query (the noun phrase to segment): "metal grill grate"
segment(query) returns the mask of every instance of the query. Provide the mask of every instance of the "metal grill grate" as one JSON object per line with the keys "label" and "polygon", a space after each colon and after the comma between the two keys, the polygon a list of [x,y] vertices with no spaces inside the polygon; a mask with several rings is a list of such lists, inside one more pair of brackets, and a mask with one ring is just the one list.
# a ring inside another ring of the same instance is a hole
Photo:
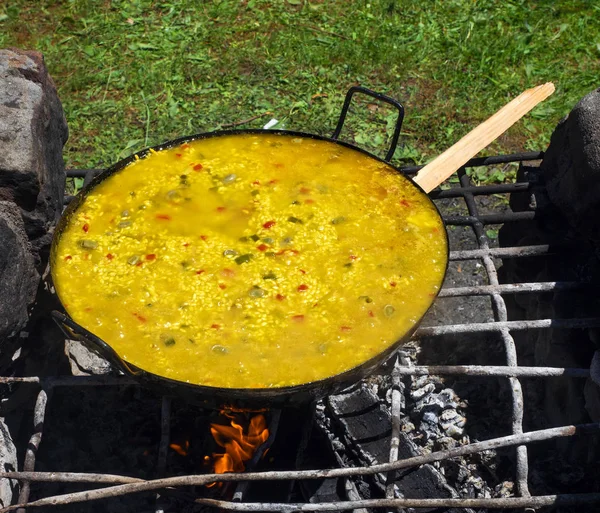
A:
{"label": "metal grill grate", "polygon": [[[402,460],[397,460],[400,428],[400,393],[392,393],[392,433],[389,463],[364,467],[298,471],[294,470],[220,475],[192,475],[146,481],[129,477],[101,474],[80,474],[65,472],[41,473],[35,471],[36,452],[42,440],[45,417],[55,387],[97,387],[135,385],[134,381],[123,376],[71,377],[0,377],[0,383],[21,383],[39,387],[33,420],[33,431],[20,472],[3,472],[0,476],[19,480],[21,484],[19,503],[22,507],[67,504],[171,487],[207,484],[214,481],[268,481],[316,479],[378,474],[502,447],[514,446],[516,451],[515,480],[517,497],[489,499],[394,499],[393,486],[388,486],[386,498],[313,504],[252,503],[196,498],[195,503],[237,511],[338,511],[363,508],[448,508],[463,507],[496,509],[507,508],[536,508],[555,505],[600,504],[600,493],[531,496],[528,487],[528,443],[599,432],[600,424],[568,426],[523,433],[524,401],[520,378],[531,377],[550,379],[554,377],[586,378],[590,376],[589,369],[570,368],[520,367],[517,363],[517,353],[512,333],[521,330],[560,328],[571,329],[600,327],[600,318],[544,319],[509,321],[503,294],[514,294],[583,289],[590,285],[574,282],[554,282],[499,284],[495,259],[550,255],[551,249],[545,245],[501,248],[491,247],[485,229],[485,225],[506,223],[533,218],[534,212],[480,214],[475,196],[512,193],[530,190],[531,183],[522,183],[482,186],[473,185],[463,167],[458,174],[459,181],[456,187],[431,193],[436,201],[452,198],[463,198],[467,208],[467,214],[443,217],[448,226],[467,226],[473,229],[477,242],[477,249],[450,251],[450,262],[469,260],[480,262],[487,275],[488,284],[442,289],[440,298],[482,296],[491,299],[494,321],[485,323],[453,324],[419,328],[415,338],[491,332],[497,333],[503,343],[506,366],[461,365],[403,366],[396,363],[391,371],[393,381],[398,383],[402,375],[429,375],[500,376],[509,381],[512,398],[511,433],[507,436]],[[93,483],[93,490],[29,501],[30,483],[35,481],[82,483]],[[162,431],[157,464],[158,475],[163,475],[165,471],[170,429],[170,399],[162,398]],[[484,166],[541,159],[542,154],[538,152],[474,159],[465,167]],[[96,170],[68,171],[69,177],[84,177],[88,183]],[[413,166],[402,169],[409,174],[416,172],[420,167]],[[107,486],[98,490],[98,484]]]}

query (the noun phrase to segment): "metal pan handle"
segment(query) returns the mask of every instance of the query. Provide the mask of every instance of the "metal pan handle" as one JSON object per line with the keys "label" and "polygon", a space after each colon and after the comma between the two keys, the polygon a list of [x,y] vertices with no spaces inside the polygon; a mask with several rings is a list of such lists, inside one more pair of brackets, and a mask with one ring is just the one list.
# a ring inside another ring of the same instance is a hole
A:
{"label": "metal pan handle", "polygon": [[387,153],[385,160],[389,162],[395,151],[399,137],[404,117],[404,107],[396,100],[383,94],[375,92],[367,88],[360,86],[353,86],[348,90],[340,115],[337,126],[332,136],[334,140],[338,139],[344,124],[345,120],[353,95],[358,92],[366,95],[395,107],[398,111],[398,116],[393,136],[390,144],[390,148]]}
{"label": "metal pan handle", "polygon": [[92,351],[108,361],[114,368],[122,372],[126,375],[134,377],[142,372],[132,367],[128,364],[105,342],[75,322],[67,316],[56,310],[51,312],[52,317],[67,337],[79,341],[88,349]]}

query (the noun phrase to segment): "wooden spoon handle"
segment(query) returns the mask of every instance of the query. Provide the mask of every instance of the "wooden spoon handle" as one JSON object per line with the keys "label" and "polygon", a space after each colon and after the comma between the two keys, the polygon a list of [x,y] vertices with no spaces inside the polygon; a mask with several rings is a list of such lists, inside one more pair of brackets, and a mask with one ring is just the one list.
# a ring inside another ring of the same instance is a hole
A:
{"label": "wooden spoon handle", "polygon": [[418,184],[428,193],[440,184],[469,160],[507,130],[511,126],[539,103],[551,95],[555,89],[554,84],[550,82],[525,91],[502,108],[466,135],[455,144],[420,170],[414,180]]}

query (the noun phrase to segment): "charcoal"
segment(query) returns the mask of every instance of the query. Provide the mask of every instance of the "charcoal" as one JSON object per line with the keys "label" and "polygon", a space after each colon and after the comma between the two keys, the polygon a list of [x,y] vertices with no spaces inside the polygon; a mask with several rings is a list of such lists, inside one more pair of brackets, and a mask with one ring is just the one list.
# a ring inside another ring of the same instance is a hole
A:
{"label": "charcoal", "polygon": [[338,492],[339,485],[338,480],[332,479],[325,479],[320,485],[311,495],[309,498],[309,503],[321,503],[338,502],[342,500]]}
{"label": "charcoal", "polygon": [[[431,498],[457,498],[458,494],[452,488],[448,486],[444,477],[435,468],[427,464],[420,467],[416,470],[407,474],[395,483],[399,492],[406,498],[420,499]],[[418,510],[424,512],[435,511],[435,508],[423,509]]]}

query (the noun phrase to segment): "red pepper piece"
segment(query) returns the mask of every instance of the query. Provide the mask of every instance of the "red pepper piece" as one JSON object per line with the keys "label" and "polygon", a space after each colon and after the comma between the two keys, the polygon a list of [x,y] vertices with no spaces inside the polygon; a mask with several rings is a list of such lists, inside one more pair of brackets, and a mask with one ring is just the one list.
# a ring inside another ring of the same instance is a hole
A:
{"label": "red pepper piece", "polygon": [[303,292],[309,289],[308,285],[304,284],[300,284],[297,289],[299,292]]}
{"label": "red pepper piece", "polygon": [[187,242],[183,244],[183,247],[188,247],[190,244]]}
{"label": "red pepper piece", "polygon": [[200,235],[200,239],[204,241],[205,241],[209,238],[205,235]]}
{"label": "red pepper piece", "polygon": [[176,156],[176,157],[181,158],[182,156],[182,154],[181,153],[177,153]]}
{"label": "red pepper piece", "polygon": [[147,318],[140,314],[136,312],[131,313],[141,322],[143,323],[147,322]]}
{"label": "red pepper piece", "polygon": [[391,287],[396,287],[397,283],[393,281],[391,281],[390,284]]}
{"label": "red pepper piece", "polygon": [[299,192],[301,193],[299,194],[310,194],[311,191],[312,190],[306,187],[301,187]]}
{"label": "red pepper piece", "polygon": [[340,329],[343,332],[349,332],[353,329],[349,326],[341,326]]}
{"label": "red pepper piece", "polygon": [[285,296],[281,294],[277,294],[276,297],[277,300],[279,301],[283,301],[285,298]]}
{"label": "red pepper piece", "polygon": [[295,315],[290,318],[295,322],[303,322],[305,318],[305,316],[303,315]]}
{"label": "red pepper piece", "polygon": [[68,261],[72,260],[72,256],[70,255],[68,255],[64,257],[65,262],[66,261]]}
{"label": "red pepper piece", "polygon": [[86,223],[82,226],[83,231],[86,233],[89,231],[89,225],[90,224]]}
{"label": "red pepper piece", "polygon": [[206,271],[203,269],[199,269],[201,270],[196,271],[195,275],[196,273],[196,275],[200,275],[204,273]]}
{"label": "red pepper piece", "polygon": [[109,252],[106,256],[106,257],[109,261],[113,259],[114,257],[115,256],[110,253]]}
{"label": "red pepper piece", "polygon": [[135,264],[137,268],[138,267],[140,267],[144,264],[142,263],[144,262],[140,261]]}
{"label": "red pepper piece", "polygon": [[85,313],[86,312],[88,312],[92,311],[92,307],[88,307],[84,308]]}
{"label": "red pepper piece", "polygon": [[216,211],[219,212],[224,212],[226,209],[226,207],[222,206],[220,206],[216,208]]}
{"label": "red pepper piece", "polygon": [[203,169],[203,165],[201,164],[196,164],[193,166],[193,170],[195,171],[199,171]]}
{"label": "red pepper piece", "polygon": [[284,164],[282,163],[274,163],[274,167],[279,168],[283,168],[284,166]]}
{"label": "red pepper piece", "polygon": [[145,256],[145,259],[149,261],[152,261],[156,259],[156,255],[154,254],[149,254]]}
{"label": "red pepper piece", "polygon": [[216,330],[220,329],[221,326],[218,324],[212,324],[211,327],[213,329],[218,329]]}
{"label": "red pepper piece", "polygon": [[171,220],[171,216],[167,214],[156,214],[156,219],[165,220]]}
{"label": "red pepper piece", "polygon": [[252,182],[252,185],[256,185],[258,186],[260,185],[260,181],[256,180]]}
{"label": "red pepper piece", "polygon": [[273,179],[268,182],[271,185],[278,183],[280,181],[277,179]]}
{"label": "red pepper piece", "polygon": [[307,204],[314,204],[315,202],[315,200],[311,199],[308,199],[304,200],[304,203]]}
{"label": "red pepper piece", "polygon": [[190,145],[187,143],[185,143],[181,145],[180,146],[181,149],[185,149],[190,148]]}
{"label": "red pepper piece", "polygon": [[358,258],[358,257],[354,255],[350,255],[349,258],[351,260],[357,260]]}
{"label": "red pepper piece", "polygon": [[269,247],[265,244],[259,244],[261,245],[257,246],[257,249],[262,252],[266,251],[268,248]]}
{"label": "red pepper piece", "polygon": [[219,288],[223,290],[226,289],[227,286],[225,284],[221,283],[217,286],[219,286]]}
{"label": "red pepper piece", "polygon": [[235,271],[229,268],[224,268],[221,273],[224,277],[232,277],[236,275]]}
{"label": "red pepper piece", "polygon": [[304,276],[306,273],[306,271],[302,269],[299,269],[299,273],[300,271]]}
{"label": "red pepper piece", "polygon": [[400,204],[406,207],[410,207],[410,203],[406,200],[404,199],[400,201]]}
{"label": "red pepper piece", "polygon": [[263,228],[267,229],[271,229],[272,227],[276,225],[276,221],[275,223],[274,219],[263,224]]}
{"label": "red pepper piece", "polygon": [[368,313],[370,317],[375,317],[375,313],[374,315],[373,311],[370,310]]}

